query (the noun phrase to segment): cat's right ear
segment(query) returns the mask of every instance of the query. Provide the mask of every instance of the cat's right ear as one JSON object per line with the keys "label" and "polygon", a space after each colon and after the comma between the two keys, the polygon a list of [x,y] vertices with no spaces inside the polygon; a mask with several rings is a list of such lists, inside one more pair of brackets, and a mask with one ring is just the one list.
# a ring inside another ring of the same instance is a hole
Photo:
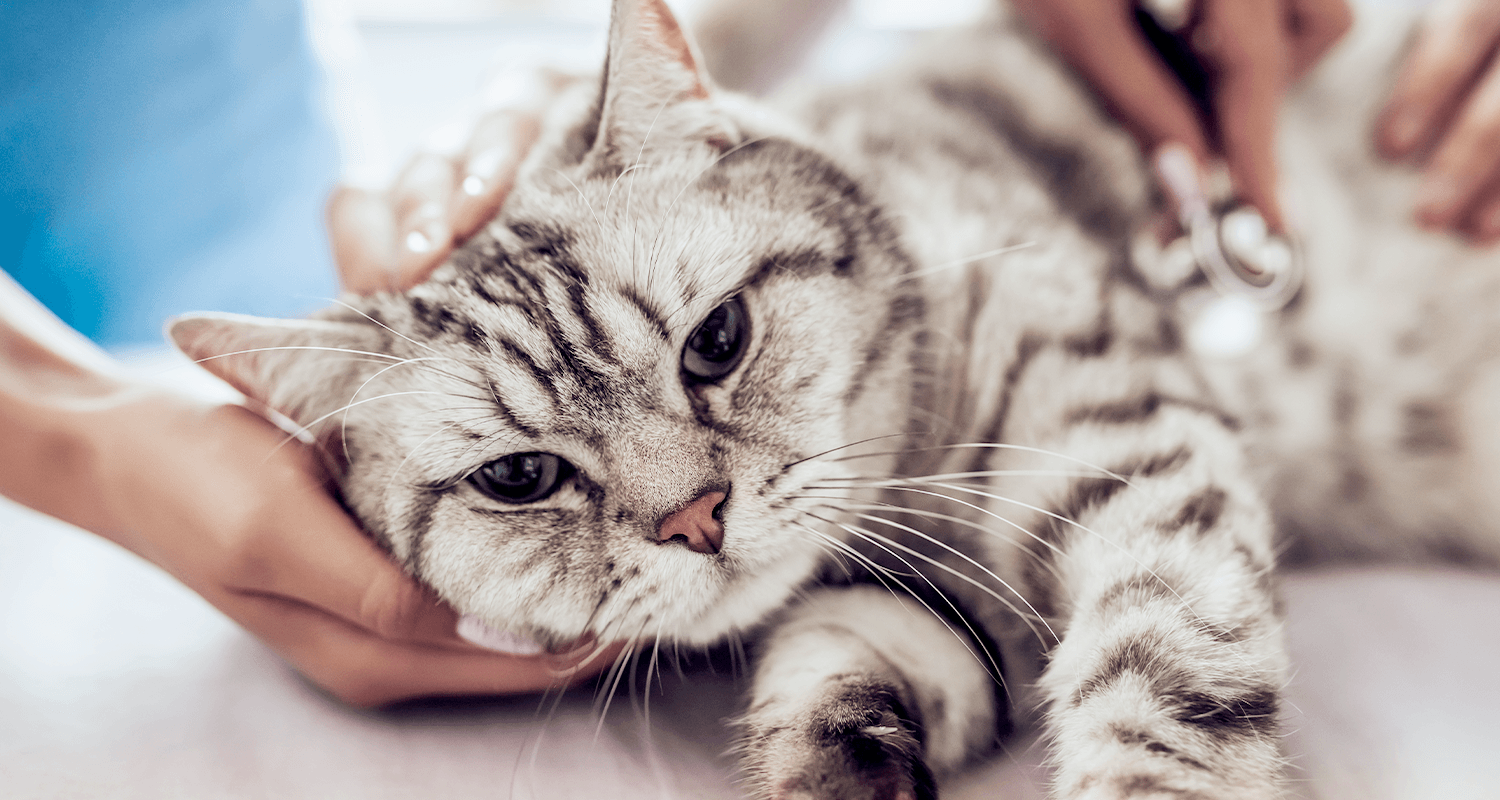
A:
{"label": "cat's right ear", "polygon": [[662,0],[614,0],[607,58],[601,90],[599,127],[589,156],[600,169],[622,170],[642,160],[645,150],[652,144],[674,149],[684,137],[726,148],[738,137],[712,104],[713,86],[692,40]]}
{"label": "cat's right ear", "polygon": [[177,317],[167,323],[167,337],[188,357],[256,402],[282,413],[300,425],[311,426],[323,415],[345,404],[358,381],[399,360],[383,352],[387,342],[383,330],[374,325],[320,320],[285,320],[224,313],[203,313]]}

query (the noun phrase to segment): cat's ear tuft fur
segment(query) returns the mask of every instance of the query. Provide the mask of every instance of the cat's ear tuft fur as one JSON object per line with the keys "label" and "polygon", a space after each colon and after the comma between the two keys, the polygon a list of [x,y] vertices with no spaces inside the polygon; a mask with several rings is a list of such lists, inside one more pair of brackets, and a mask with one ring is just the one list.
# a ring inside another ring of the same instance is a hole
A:
{"label": "cat's ear tuft fur", "polygon": [[166,324],[167,337],[188,357],[253,400],[282,413],[301,425],[311,425],[318,416],[344,403],[358,380],[397,359],[380,355],[385,345],[380,329],[372,325],[320,320],[284,320],[223,313],[202,313],[173,318]]}
{"label": "cat's ear tuft fur", "polygon": [[737,135],[713,105],[714,88],[694,44],[662,0],[614,0],[601,102],[600,124],[590,155],[599,170],[623,170],[636,163],[653,140],[674,148],[684,138],[700,141],[722,150],[732,146]]}

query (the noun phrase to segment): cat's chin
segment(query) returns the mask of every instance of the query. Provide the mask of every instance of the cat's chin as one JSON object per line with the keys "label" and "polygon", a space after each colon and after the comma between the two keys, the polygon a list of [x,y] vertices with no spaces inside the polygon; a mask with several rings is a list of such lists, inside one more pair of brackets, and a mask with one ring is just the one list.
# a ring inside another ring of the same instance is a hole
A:
{"label": "cat's chin", "polygon": [[683,643],[699,646],[712,645],[732,635],[753,629],[784,608],[794,591],[814,575],[820,562],[820,552],[815,548],[789,552],[774,562],[761,565],[749,576],[729,582],[715,600],[694,614],[684,616],[681,623],[669,634],[670,638]]}

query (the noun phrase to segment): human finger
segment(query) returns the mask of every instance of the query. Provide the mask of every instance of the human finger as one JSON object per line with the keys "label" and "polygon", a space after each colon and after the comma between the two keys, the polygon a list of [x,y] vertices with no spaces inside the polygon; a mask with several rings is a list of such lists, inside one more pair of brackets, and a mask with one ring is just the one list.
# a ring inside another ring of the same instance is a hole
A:
{"label": "human finger", "polygon": [[390,205],[384,195],[347,186],[338,186],[330,197],[326,211],[329,234],[336,268],[344,287],[360,295],[395,290],[395,222]]}
{"label": "human finger", "polygon": [[1291,0],[1286,10],[1287,18],[1283,24],[1290,33],[1291,54],[1290,59],[1290,79],[1294,82],[1308,72],[1348,31],[1353,23],[1353,13],[1346,0]]}
{"label": "human finger", "polygon": [[1492,0],[1445,0],[1434,7],[1424,23],[1415,47],[1406,58],[1391,96],[1378,118],[1376,129],[1376,144],[1388,158],[1404,158],[1426,150],[1444,135],[1457,110],[1483,70],[1494,63],[1495,49],[1500,40],[1500,3]]}
{"label": "human finger", "polygon": [[406,165],[389,192],[390,204],[394,215],[397,253],[395,264],[395,282],[398,288],[407,288],[420,282],[453,251],[454,235],[449,216],[457,178],[457,169],[451,158],[431,153],[420,153]]}
{"label": "human finger", "polygon": [[452,207],[451,224],[456,240],[461,241],[470,237],[494,217],[512,187],[519,164],[535,141],[540,131],[540,120],[536,112],[505,109],[489,113],[479,121],[465,151]]}
{"label": "human finger", "polygon": [[1132,4],[1111,0],[1086,0],[1072,3],[1047,0],[1021,0],[1016,7],[1074,68],[1086,78],[1120,123],[1135,137],[1145,153],[1155,152],[1159,146],[1172,141],[1184,146],[1199,163],[1207,163],[1210,151],[1209,142],[1196,104],[1136,27]]}
{"label": "human finger", "polygon": [[[172,557],[158,554],[153,560],[173,567],[198,589],[207,583],[245,596],[276,596],[314,607],[388,640],[462,643],[456,632],[456,614],[410,578],[364,534],[324,487],[322,475],[310,450],[299,443],[287,443],[284,434],[249,410],[238,406],[221,406],[192,417],[192,427],[174,435],[193,435],[207,452],[198,460],[216,467],[217,480],[201,493],[209,500],[190,507],[192,529],[211,523],[216,534]],[[219,489],[226,478],[239,492],[227,500]],[[222,455],[234,460],[231,465],[214,464]]]}
{"label": "human finger", "polygon": [[1437,148],[1426,171],[1418,194],[1417,217],[1422,224],[1437,228],[1455,227],[1467,221],[1500,173],[1500,68],[1490,70],[1470,94],[1456,120]]}
{"label": "human finger", "polygon": [[543,656],[522,657],[444,646],[391,641],[313,608],[274,597],[244,597],[230,603],[229,613],[317,685],[347,703],[361,707],[374,707],[416,697],[513,694],[561,688],[581,681],[611,665],[625,645],[616,643],[561,657]]}
{"label": "human finger", "polygon": [[1218,124],[1220,145],[1238,198],[1254,206],[1274,230],[1286,229],[1276,194],[1277,170],[1274,156],[1276,127],[1281,97],[1287,83],[1290,56],[1282,4],[1260,0],[1210,0],[1201,4],[1198,24],[1192,35],[1194,47],[1214,81],[1214,111]]}

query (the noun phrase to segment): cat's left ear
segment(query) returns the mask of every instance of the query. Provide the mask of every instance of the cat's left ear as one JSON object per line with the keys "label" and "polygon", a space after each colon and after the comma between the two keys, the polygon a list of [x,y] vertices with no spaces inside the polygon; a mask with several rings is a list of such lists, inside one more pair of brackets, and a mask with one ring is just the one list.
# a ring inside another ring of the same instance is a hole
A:
{"label": "cat's left ear", "polygon": [[178,316],[167,324],[167,335],[185,355],[250,398],[277,411],[304,427],[315,427],[320,418],[349,402],[350,395],[370,374],[399,360],[383,353],[386,344],[381,328],[353,322],[269,319],[236,314],[209,313]]}
{"label": "cat's left ear", "polygon": [[685,136],[726,150],[737,136],[728,121],[713,105],[714,88],[693,42],[662,0],[614,0],[601,98],[599,130],[589,156],[602,169],[624,169],[640,161],[647,146],[655,142],[665,147],[676,147]]}

